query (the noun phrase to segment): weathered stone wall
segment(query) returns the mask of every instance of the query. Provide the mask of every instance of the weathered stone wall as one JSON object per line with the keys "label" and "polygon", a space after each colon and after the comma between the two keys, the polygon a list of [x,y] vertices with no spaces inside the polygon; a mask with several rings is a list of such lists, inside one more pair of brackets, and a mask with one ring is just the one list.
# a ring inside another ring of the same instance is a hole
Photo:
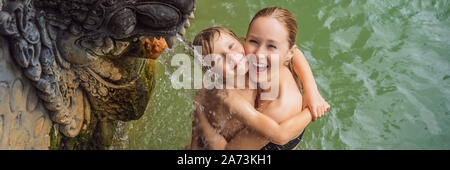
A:
{"label": "weathered stone wall", "polygon": [[8,48],[8,43],[4,38],[0,36],[0,150],[19,149],[48,149],[50,142],[50,138],[49,134],[52,124],[47,112],[42,103],[38,98],[35,89],[27,78],[25,78],[22,72],[17,64],[15,64],[11,57]]}
{"label": "weathered stone wall", "polygon": [[169,45],[175,43],[177,34],[183,35],[195,8],[195,0],[142,0],[136,1],[86,0],[0,0],[0,71],[0,149],[106,149],[111,145],[115,128],[115,121],[126,121],[139,119],[147,107],[153,85],[153,62],[167,46],[165,39],[151,42],[151,38],[166,38]]}

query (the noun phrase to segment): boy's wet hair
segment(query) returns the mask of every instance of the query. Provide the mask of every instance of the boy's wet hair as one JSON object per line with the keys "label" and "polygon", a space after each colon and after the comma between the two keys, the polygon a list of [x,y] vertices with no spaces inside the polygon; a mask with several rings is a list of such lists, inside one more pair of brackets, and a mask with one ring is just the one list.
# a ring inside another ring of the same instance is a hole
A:
{"label": "boy's wet hair", "polygon": [[207,55],[211,54],[214,48],[214,44],[213,44],[215,36],[218,35],[220,36],[223,33],[225,33],[231,36],[240,42],[241,42],[240,38],[237,37],[236,34],[229,29],[224,27],[218,26],[213,26],[203,30],[199,33],[198,33],[194,39],[193,44],[195,46],[201,46],[202,48],[202,55],[206,56]]}
{"label": "boy's wet hair", "polygon": [[[227,34],[231,36],[240,42],[241,42],[241,40],[234,32],[227,28],[219,26],[213,26],[203,30],[195,36],[193,43],[194,46],[201,46],[202,48],[202,52],[201,50],[202,57],[204,57],[208,55],[213,53],[214,45],[214,40],[217,34],[219,36],[223,33]],[[203,67],[203,71],[205,71],[210,68],[208,67]],[[203,58],[197,58],[200,60],[203,60]]]}

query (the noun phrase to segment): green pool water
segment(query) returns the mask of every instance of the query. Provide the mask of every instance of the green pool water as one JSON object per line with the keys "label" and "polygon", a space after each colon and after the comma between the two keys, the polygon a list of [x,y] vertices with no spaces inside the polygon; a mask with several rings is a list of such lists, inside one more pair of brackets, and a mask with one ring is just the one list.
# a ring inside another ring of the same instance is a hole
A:
{"label": "green pool water", "polygon": [[[201,30],[212,25],[226,26],[234,31],[241,37],[245,37],[249,22],[256,11],[269,6],[277,6],[285,8],[293,12],[298,21],[299,33],[297,44],[307,57],[315,76],[319,89],[323,96],[331,104],[331,111],[324,117],[308,126],[302,141],[298,149],[450,149],[450,31],[450,1],[444,0],[288,0],[198,0],[194,19],[185,37],[189,42]],[[170,59],[177,52],[183,52],[183,48],[179,48],[166,54],[159,59],[156,66],[156,84],[146,114],[139,120],[122,124],[124,133],[121,137],[120,149],[182,149],[189,141],[191,133],[191,124],[190,113],[193,108],[192,99],[195,94],[195,90],[176,90],[172,88],[170,77],[176,68],[170,65]]]}

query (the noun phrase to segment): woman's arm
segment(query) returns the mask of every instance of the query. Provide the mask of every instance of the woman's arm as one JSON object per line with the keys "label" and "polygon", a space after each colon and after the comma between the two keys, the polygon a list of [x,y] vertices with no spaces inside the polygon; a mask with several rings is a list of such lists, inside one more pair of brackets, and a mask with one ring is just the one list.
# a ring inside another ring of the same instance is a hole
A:
{"label": "woman's arm", "polygon": [[293,59],[294,70],[297,76],[301,79],[303,88],[305,93],[303,101],[303,107],[309,107],[313,116],[312,119],[314,121],[328,111],[330,107],[328,103],[323,99],[318,90],[317,85],[312,72],[310,66],[305,57],[303,53],[296,47],[294,54]]}
{"label": "woman's arm", "polygon": [[[215,150],[252,150],[259,149],[265,146],[268,142],[272,141],[272,142],[280,145],[284,145],[294,138],[297,137],[299,129],[303,130],[311,120],[311,115],[308,109],[304,109],[301,113],[297,114],[291,118],[280,123],[279,128],[277,128],[284,132],[279,135],[273,137],[275,138],[266,137],[261,133],[249,128],[242,129],[229,143],[223,136],[216,132],[207,119],[203,112],[196,111],[198,120],[198,124],[201,129],[210,149]],[[264,131],[271,131],[274,129],[268,127]],[[264,125],[266,123],[262,122],[260,123]]]}
{"label": "woman's arm", "polygon": [[289,119],[284,121],[280,124],[275,121],[271,118],[257,111],[254,106],[247,102],[239,95],[226,95],[226,97],[223,97],[224,102],[229,108],[232,113],[241,121],[249,127],[253,129],[257,132],[266,137],[272,142],[276,144],[284,144],[288,142],[292,139],[296,137],[306,126],[311,120],[311,114],[304,114],[309,112],[309,110],[302,111],[302,114],[297,114]]}
{"label": "woman's arm", "polygon": [[262,148],[270,142],[280,145],[284,145],[299,135],[298,130],[303,131],[306,126],[308,125],[311,120],[311,114],[307,108],[301,112],[290,118],[280,123],[280,129],[286,130],[281,134],[284,137],[280,137],[281,141],[274,141],[268,138],[266,138],[260,133],[256,131],[247,128],[238,133],[226,146],[226,150],[253,150]]}

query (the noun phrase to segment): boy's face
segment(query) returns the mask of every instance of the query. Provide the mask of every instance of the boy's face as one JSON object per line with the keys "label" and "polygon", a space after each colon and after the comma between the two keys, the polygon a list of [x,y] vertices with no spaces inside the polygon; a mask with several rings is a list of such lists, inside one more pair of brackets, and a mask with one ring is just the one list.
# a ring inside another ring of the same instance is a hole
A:
{"label": "boy's face", "polygon": [[[214,49],[212,50],[213,58],[212,58],[215,64],[214,68],[222,70],[226,80],[228,78],[233,78],[237,76],[244,76],[248,71],[248,64],[243,46],[237,39],[230,35],[226,33],[221,33],[220,35],[216,35],[214,39]],[[218,71],[217,69],[213,71]]]}

